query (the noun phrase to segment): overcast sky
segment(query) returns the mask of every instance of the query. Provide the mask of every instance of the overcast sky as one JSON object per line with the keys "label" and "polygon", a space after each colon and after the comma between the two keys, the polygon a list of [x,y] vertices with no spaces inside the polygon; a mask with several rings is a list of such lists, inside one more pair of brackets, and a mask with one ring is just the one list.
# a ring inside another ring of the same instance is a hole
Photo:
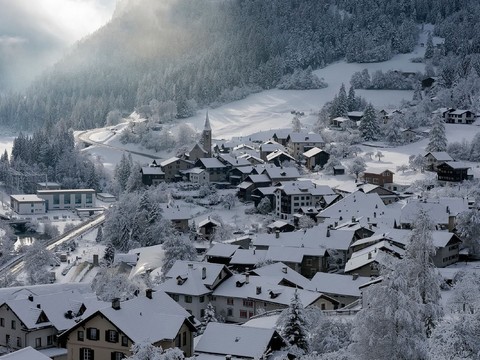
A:
{"label": "overcast sky", "polygon": [[110,19],[115,6],[116,0],[0,0],[0,91],[7,89],[20,89],[25,86],[44,69],[59,59],[68,47],[76,41],[98,29]]}

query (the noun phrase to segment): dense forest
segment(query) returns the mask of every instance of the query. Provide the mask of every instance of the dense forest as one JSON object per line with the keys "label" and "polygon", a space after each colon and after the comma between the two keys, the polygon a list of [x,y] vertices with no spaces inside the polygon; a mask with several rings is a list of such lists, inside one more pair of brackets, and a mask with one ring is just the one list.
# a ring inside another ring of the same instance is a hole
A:
{"label": "dense forest", "polygon": [[[439,35],[446,37],[446,51],[452,51],[450,44],[461,38],[465,46],[461,49],[465,54],[476,51],[476,41],[471,41],[479,26],[462,26],[473,21],[480,8],[474,1],[426,0],[324,0],[316,1],[294,0],[250,0],[206,1],[190,0],[166,1],[142,0],[127,11],[117,14],[107,25],[79,43],[56,65],[35,82],[22,94],[7,94],[0,98],[0,123],[23,129],[36,129],[63,119],[68,127],[84,129],[103,125],[109,110],[131,111],[136,108],[148,112],[156,111],[162,119],[162,109],[167,108],[170,116],[172,102],[176,107],[174,113],[177,118],[189,117],[198,106],[235,100],[252,92],[277,86],[284,75],[309,67],[318,68],[340,59],[361,62],[382,61],[390,58],[393,54],[409,52],[413,49],[418,31],[416,23],[429,22],[438,24]],[[461,8],[478,9],[466,15]],[[453,32],[449,22],[456,26]]]}

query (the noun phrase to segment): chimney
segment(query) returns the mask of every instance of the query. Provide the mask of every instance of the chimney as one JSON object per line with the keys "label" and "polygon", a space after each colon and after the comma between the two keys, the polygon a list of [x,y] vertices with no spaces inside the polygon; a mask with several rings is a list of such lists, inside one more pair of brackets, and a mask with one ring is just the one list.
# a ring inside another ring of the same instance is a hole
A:
{"label": "chimney", "polygon": [[275,236],[278,240],[280,232],[277,228],[277,230],[275,230]]}
{"label": "chimney", "polygon": [[257,295],[261,294],[262,291],[261,286],[257,286],[256,289],[256,293]]}
{"label": "chimney", "polygon": [[202,270],[202,280],[205,280],[206,278],[206,271],[207,271],[206,267],[203,267]]}
{"label": "chimney", "polygon": [[353,280],[357,280],[359,276],[359,274],[358,273],[354,273],[353,275],[352,273],[352,278]]}
{"label": "chimney", "polygon": [[249,284],[249,275],[247,272],[245,275],[245,283],[248,284]]}
{"label": "chimney", "polygon": [[33,295],[30,294],[28,297],[28,300],[32,302],[33,302],[34,298]]}
{"label": "chimney", "polygon": [[112,308],[115,310],[119,310],[120,308],[120,299],[118,298],[114,298],[112,301]]}
{"label": "chimney", "polygon": [[371,259],[372,257],[372,255],[370,251],[368,254],[368,259]]}
{"label": "chimney", "polygon": [[374,217],[375,219],[376,217],[376,212],[373,213]]}
{"label": "chimney", "polygon": [[355,220],[355,216],[352,216],[351,222],[355,222],[356,218]]}
{"label": "chimney", "polygon": [[146,289],[145,294],[146,292],[146,296],[148,299],[152,299],[153,291],[150,287],[149,289]]}
{"label": "chimney", "polygon": [[225,358],[225,360],[231,360],[232,356],[230,355],[226,355]]}
{"label": "chimney", "polygon": [[282,267],[282,271],[283,273],[287,273],[288,270],[286,269],[289,269],[285,266],[286,267]]}
{"label": "chimney", "polygon": [[37,304],[36,307],[39,309],[41,309],[41,304]]}
{"label": "chimney", "polygon": [[338,226],[338,222],[336,220],[334,223],[334,227],[337,227]]}
{"label": "chimney", "polygon": [[330,237],[330,229],[327,228],[327,230],[326,237]]}

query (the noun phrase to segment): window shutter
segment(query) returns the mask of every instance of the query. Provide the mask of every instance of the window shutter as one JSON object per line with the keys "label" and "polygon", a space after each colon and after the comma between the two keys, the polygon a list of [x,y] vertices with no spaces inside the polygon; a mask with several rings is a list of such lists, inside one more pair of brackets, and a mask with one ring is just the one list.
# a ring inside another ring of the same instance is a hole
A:
{"label": "window shutter", "polygon": [[84,348],[80,348],[79,351],[79,358],[80,360],[84,360]]}
{"label": "window shutter", "polygon": [[90,350],[91,358],[91,360],[94,360],[94,350]]}
{"label": "window shutter", "polygon": [[111,355],[111,360],[116,360],[116,352],[112,352]]}
{"label": "window shutter", "polygon": [[115,333],[115,337],[114,335],[115,343],[117,343],[119,342],[119,334],[116,330]]}
{"label": "window shutter", "polygon": [[110,330],[105,330],[105,341],[110,342],[109,331]]}

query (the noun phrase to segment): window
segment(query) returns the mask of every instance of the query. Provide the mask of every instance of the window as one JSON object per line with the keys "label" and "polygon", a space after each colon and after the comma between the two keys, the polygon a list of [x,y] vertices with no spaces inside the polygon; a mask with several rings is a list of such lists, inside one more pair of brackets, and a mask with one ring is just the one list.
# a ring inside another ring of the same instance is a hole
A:
{"label": "window", "polygon": [[16,322],[17,321],[13,320],[11,322],[11,329],[16,329]]}
{"label": "window", "polygon": [[325,304],[323,302],[321,305],[321,310],[325,310],[326,308]]}
{"label": "window", "polygon": [[19,337],[17,337],[16,347],[17,345],[17,347],[21,347],[22,346],[21,342],[21,338]]}
{"label": "window", "polygon": [[76,193],[75,196],[75,204],[81,204],[81,195],[80,193]]}
{"label": "window", "polygon": [[92,204],[93,200],[92,200],[93,198],[91,193],[87,194],[86,195],[86,203],[88,204]]}
{"label": "window", "polygon": [[53,345],[54,341],[54,336],[52,335],[48,335],[47,338],[47,345]]}
{"label": "window", "polygon": [[233,309],[232,308],[228,308],[227,311],[227,316],[233,316]]}
{"label": "window", "polygon": [[84,331],[80,330],[78,331],[77,332],[77,340],[80,341],[84,341]]}
{"label": "window", "polygon": [[188,295],[185,295],[185,302],[188,303],[192,303],[192,296]]}
{"label": "window", "polygon": [[126,336],[122,336],[121,341],[122,346],[128,347],[128,337]]}
{"label": "window", "polygon": [[199,297],[200,304],[201,302],[202,304],[205,300],[205,295],[204,297],[203,295]]}
{"label": "window", "polygon": [[116,343],[118,342],[118,332],[114,330],[106,330],[105,333],[105,339],[107,342]]}
{"label": "window", "polygon": [[234,305],[234,299],[232,298],[227,298],[227,305]]}
{"label": "window", "polygon": [[247,318],[247,311],[245,310],[240,310],[240,318]]}
{"label": "window", "polygon": [[59,205],[60,201],[60,195],[58,194],[53,194],[53,204],[55,205]]}
{"label": "window", "polygon": [[311,258],[307,258],[306,261],[306,265],[308,266],[312,266],[312,259]]}
{"label": "window", "polygon": [[88,328],[87,331],[87,339],[92,340],[99,340],[99,333],[98,329],[94,328]]}
{"label": "window", "polygon": [[184,333],[183,331],[182,338],[183,338],[182,341],[182,346],[186,346],[187,344],[187,335],[186,330]]}
{"label": "window", "polygon": [[5,327],[5,319],[4,318],[0,318],[0,325],[1,327]]}
{"label": "window", "polygon": [[80,360],[94,360],[94,352],[92,349],[86,348],[80,348]]}
{"label": "window", "polygon": [[111,360],[120,360],[125,358],[126,357],[124,353],[120,352],[112,352],[111,355]]}
{"label": "window", "polygon": [[42,344],[41,338],[39,337],[40,338],[35,338],[35,348],[41,348]]}
{"label": "window", "polygon": [[65,194],[64,197],[64,204],[70,204],[71,202],[71,194]]}
{"label": "window", "polygon": [[5,336],[7,346],[10,345],[10,335],[8,334],[6,334],[6,338]]}
{"label": "window", "polygon": [[253,301],[245,300],[243,300],[243,306],[248,307],[253,307]]}
{"label": "window", "polygon": [[176,347],[180,347],[181,345],[181,341],[180,334],[178,334],[175,339],[175,345]]}
{"label": "window", "polygon": [[200,312],[200,316],[202,319],[205,315],[205,309],[201,309]]}

